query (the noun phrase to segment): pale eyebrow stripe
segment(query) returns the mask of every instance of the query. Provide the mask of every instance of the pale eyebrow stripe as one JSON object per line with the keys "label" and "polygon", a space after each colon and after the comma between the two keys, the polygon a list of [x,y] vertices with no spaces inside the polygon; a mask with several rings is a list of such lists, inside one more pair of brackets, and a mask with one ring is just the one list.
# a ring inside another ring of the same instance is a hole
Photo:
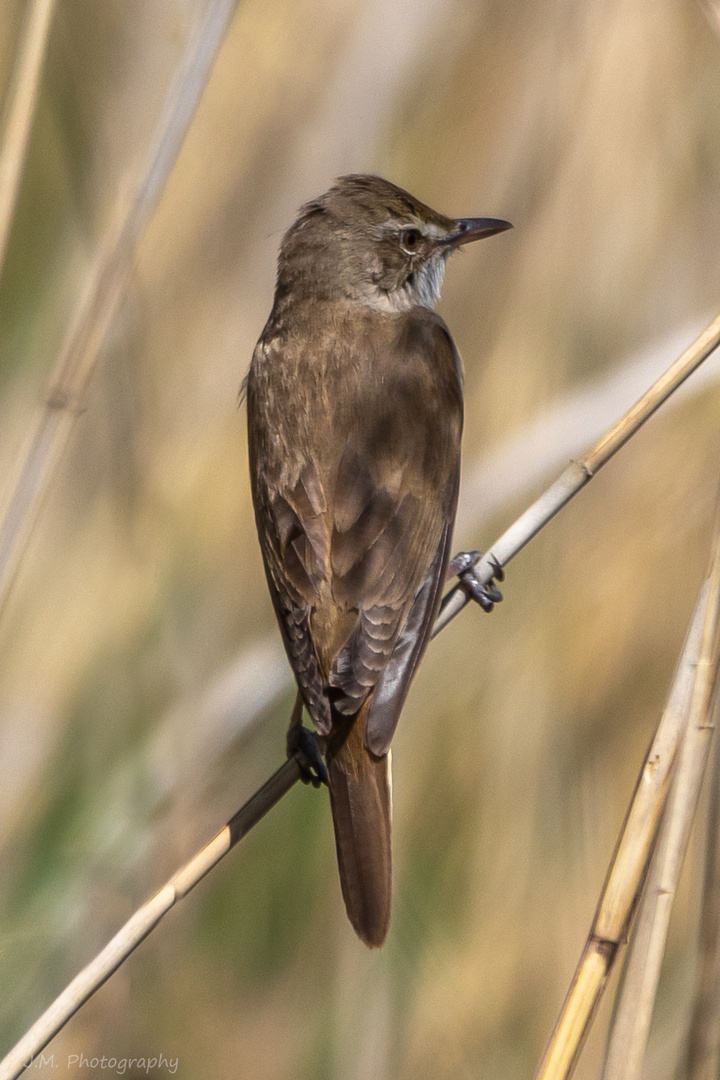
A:
{"label": "pale eyebrow stripe", "polygon": [[426,223],[415,217],[402,220],[393,218],[376,226],[375,230],[377,235],[383,237],[394,233],[398,233],[407,228],[417,228],[422,235],[431,239],[438,239],[443,238],[446,234],[445,230],[431,223]]}

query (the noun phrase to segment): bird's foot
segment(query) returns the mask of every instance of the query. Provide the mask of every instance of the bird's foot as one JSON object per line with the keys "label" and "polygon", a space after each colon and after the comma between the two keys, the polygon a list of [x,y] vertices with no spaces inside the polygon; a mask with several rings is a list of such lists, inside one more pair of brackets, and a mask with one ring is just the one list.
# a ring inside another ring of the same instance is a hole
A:
{"label": "bird's foot", "polygon": [[286,742],[288,759],[294,757],[297,761],[300,768],[302,782],[318,788],[323,784],[328,785],[327,769],[323,760],[315,733],[300,724],[292,724],[288,730]]}
{"label": "bird's foot", "polygon": [[493,579],[484,585],[477,579],[473,571],[476,564],[483,557],[480,551],[460,552],[449,562],[447,577],[457,576],[461,585],[469,597],[477,602],[485,612],[489,612],[493,610],[495,604],[501,602],[503,598],[501,593],[496,587],[493,581],[504,581],[504,570],[495,559],[490,560],[493,571]]}

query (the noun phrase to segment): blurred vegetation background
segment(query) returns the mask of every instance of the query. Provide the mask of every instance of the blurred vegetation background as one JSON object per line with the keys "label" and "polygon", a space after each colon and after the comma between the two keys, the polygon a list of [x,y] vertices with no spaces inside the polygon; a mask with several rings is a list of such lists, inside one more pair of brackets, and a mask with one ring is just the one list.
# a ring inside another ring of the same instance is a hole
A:
{"label": "blurred vegetation background", "polygon": [[[466,362],[464,481],[455,548],[485,547],[598,430],[594,404],[609,401],[608,421],[636,396],[613,377],[644,362],[639,393],[717,312],[720,294],[720,40],[712,16],[688,0],[540,0],[536,3],[460,0],[243,0],[172,177],[136,257],[131,281],[0,624],[0,1033],[6,1050],[132,912],[281,764],[292,689],[265,586],[251,509],[239,385],[271,304],[277,247],[298,206],[347,171],[379,172],[446,214],[507,216],[516,229],[453,260],[440,306]],[[55,1068],[34,1066],[38,1075],[64,1075],[68,1054],[179,1058],[177,1076],[364,1080],[530,1076],[565,995],[632,789],[671,677],[704,572],[720,458],[720,365],[710,360],[706,379],[696,378],[510,566],[503,603],[490,618],[470,608],[430,647],[395,740],[395,915],[386,949],[370,955],[351,933],[339,894],[327,793],[297,787],[143,945],[53,1042]],[[21,450],[120,193],[137,180],[174,71],[203,5],[197,0],[58,0],[0,293],[0,492],[9,493]],[[688,859],[657,1011],[649,1076],[670,1077],[684,1037],[694,969],[702,860],[699,848]],[[0,90],[7,91],[26,3],[1,0]],[[596,1074],[610,993],[577,1075]]]}

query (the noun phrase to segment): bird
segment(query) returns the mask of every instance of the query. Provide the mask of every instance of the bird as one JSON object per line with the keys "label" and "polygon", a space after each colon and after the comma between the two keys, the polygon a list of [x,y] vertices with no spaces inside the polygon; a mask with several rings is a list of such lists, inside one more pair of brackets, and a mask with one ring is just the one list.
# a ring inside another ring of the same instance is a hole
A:
{"label": "bird", "polygon": [[[271,598],[298,692],[288,735],[288,753],[296,752],[307,777],[328,783],[342,893],[349,919],[360,939],[373,949],[384,944],[390,922],[392,887],[390,746],[409,687],[428,643],[446,576],[458,496],[463,408],[463,366],[450,332],[435,310],[449,256],[464,244],[512,228],[508,221],[491,218],[450,218],[433,210],[396,185],[376,175],[356,174],[341,177],[323,194],[305,204],[281,242],[273,307],[254,351],[245,384],[251,490],[260,545]],[[303,705],[311,719],[325,760],[302,725]]]}

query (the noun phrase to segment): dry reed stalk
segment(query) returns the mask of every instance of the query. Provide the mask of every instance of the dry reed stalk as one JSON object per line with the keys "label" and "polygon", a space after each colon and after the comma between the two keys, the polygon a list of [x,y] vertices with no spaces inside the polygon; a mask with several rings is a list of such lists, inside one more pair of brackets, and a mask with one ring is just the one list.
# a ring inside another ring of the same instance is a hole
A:
{"label": "dry reed stalk", "polygon": [[[716,1080],[720,1069],[720,741],[716,734],[713,757],[710,804],[706,826],[706,855],[699,943],[698,973],[690,1026],[684,1075],[687,1080]],[[716,697],[716,719],[720,703],[720,698]]]}
{"label": "dry reed stalk", "polygon": [[5,108],[2,138],[0,145],[0,274],[3,267],[14,211],[40,84],[49,31],[56,0],[34,0],[27,13],[23,29],[23,34],[14,68]]}
{"label": "dry reed stalk", "polygon": [[84,1003],[110,976],[161,920],[167,912],[195,886],[223,857],[287,792],[301,776],[296,759],[289,759],[230,820],[222,830],[135,913],[93,960],[73,980],[0,1063],[0,1080],[16,1080],[54,1036]]}
{"label": "dry reed stalk", "polygon": [[[720,342],[720,314],[651,387],[606,431],[583,457],[570,463],[560,476],[493,545],[476,564],[473,573],[479,584],[486,585],[496,576],[497,567],[504,567],[561,508],[588,483],[597,472],[716,348]],[[432,635],[437,634],[471,600],[465,586],[458,585],[446,595]]]}
{"label": "dry reed stalk", "polygon": [[[643,887],[650,858],[655,846],[665,805],[683,739],[687,731],[700,749],[697,755],[688,750],[686,779],[693,772],[695,786],[699,785],[702,771],[697,762],[709,746],[707,718],[720,660],[720,515],[714,537],[711,567],[697,603],[670,696],[639,777],[588,938],[567,997],[536,1076],[536,1080],[566,1080],[572,1073],[620,945],[624,942]],[[611,1066],[619,1070],[606,1075],[615,1077],[635,1075],[624,1071],[627,1046],[618,1042],[618,1055]],[[691,799],[678,790],[678,800],[689,806]],[[679,845],[673,842],[676,864],[679,860]]]}
{"label": "dry reed stalk", "polygon": [[720,38],[720,3],[716,0],[699,0],[699,5],[705,16],[711,28],[716,35]]}
{"label": "dry reed stalk", "polygon": [[239,0],[214,0],[189,42],[170,89],[140,183],[132,199],[122,198],[107,236],[101,247],[97,264],[56,359],[45,404],[31,428],[21,459],[18,475],[0,526],[0,613],[3,608],[43,500],[84,399],[85,390],[106,333],[124,292],[136,251],[174,165]]}
{"label": "dry reed stalk", "polygon": [[[703,630],[692,700],[680,751],[648,876],[643,891],[625,970],[623,983],[611,1029],[602,1080],[640,1080],[642,1072],[671,913],[709,753],[714,726],[713,693],[716,686],[719,648],[718,612],[709,610]],[[707,584],[711,595],[720,595],[720,512]]]}

